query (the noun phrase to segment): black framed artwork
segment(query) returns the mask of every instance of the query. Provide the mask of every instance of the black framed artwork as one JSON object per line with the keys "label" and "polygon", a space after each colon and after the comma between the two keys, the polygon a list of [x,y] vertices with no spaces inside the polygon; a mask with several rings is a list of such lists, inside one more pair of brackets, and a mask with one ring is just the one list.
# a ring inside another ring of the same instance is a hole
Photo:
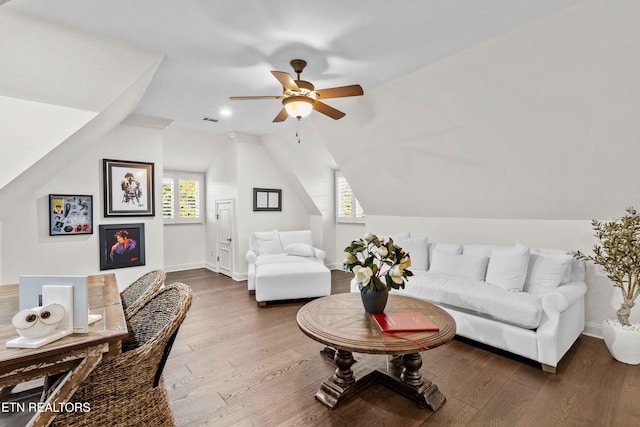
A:
{"label": "black framed artwork", "polygon": [[49,236],[55,236],[66,235],[93,234],[93,195],[49,194]]}
{"label": "black framed artwork", "polygon": [[108,224],[99,226],[100,264],[100,270],[114,269],[145,265],[145,236],[143,223],[135,224]]}
{"label": "black framed artwork", "polygon": [[104,217],[121,216],[155,216],[154,195],[154,163],[127,161],[119,160],[103,159],[104,195]]}
{"label": "black framed artwork", "polygon": [[276,189],[253,188],[253,211],[282,211],[282,189]]}

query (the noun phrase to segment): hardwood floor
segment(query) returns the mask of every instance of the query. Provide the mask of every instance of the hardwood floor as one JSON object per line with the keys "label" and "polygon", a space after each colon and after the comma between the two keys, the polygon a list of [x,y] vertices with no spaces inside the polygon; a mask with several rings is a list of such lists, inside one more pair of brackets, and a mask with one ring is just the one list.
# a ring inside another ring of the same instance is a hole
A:
{"label": "hardwood floor", "polygon": [[[178,281],[190,285],[194,292],[193,304],[180,330],[164,370],[165,382],[173,412],[178,426],[503,426],[640,426],[640,367],[614,362],[602,340],[584,336],[580,338],[560,363],[556,374],[543,373],[538,364],[461,339],[422,353],[424,375],[438,385],[447,400],[440,410],[433,412],[376,383],[331,411],[313,398],[321,383],[333,373],[334,368],[323,360],[319,352],[323,346],[300,333],[295,320],[297,310],[308,301],[289,301],[258,308],[253,296],[248,294],[245,282],[238,282],[204,269],[168,273],[167,284]],[[332,271],[332,293],[348,292],[351,274]],[[23,418],[16,414],[0,413],[0,426],[24,426]],[[355,355],[356,359],[376,357],[384,366],[385,356]]]}
{"label": "hardwood floor", "polygon": [[[640,425],[640,367],[627,365],[614,361],[601,340],[585,336],[580,338],[561,362],[555,375],[544,373],[535,363],[460,339],[423,353],[423,374],[437,384],[448,401],[435,413],[379,385],[373,385],[334,410],[330,410],[315,400],[314,395],[322,382],[332,374],[334,368],[323,360],[318,352],[324,347],[302,334],[295,323],[296,312],[306,301],[275,303],[259,309],[246,288],[246,282],[237,282],[203,269],[168,274],[167,282],[180,281],[191,285],[195,296],[192,307],[174,345],[165,369],[165,383],[178,426],[220,425],[299,426],[423,426],[471,425],[484,426],[633,426]],[[332,271],[333,293],[348,292],[350,274]],[[385,364],[384,356],[357,355],[357,357],[377,357]]]}

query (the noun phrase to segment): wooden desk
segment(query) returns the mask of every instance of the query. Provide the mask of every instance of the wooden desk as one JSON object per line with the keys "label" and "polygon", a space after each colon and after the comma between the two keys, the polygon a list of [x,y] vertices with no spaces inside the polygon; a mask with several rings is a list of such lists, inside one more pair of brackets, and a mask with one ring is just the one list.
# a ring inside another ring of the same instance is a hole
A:
{"label": "wooden desk", "polygon": [[19,311],[19,302],[18,285],[0,286],[0,384],[3,400],[15,385],[38,378],[63,372],[69,372],[44,404],[45,411],[35,413],[28,426],[45,426],[50,424],[56,414],[55,409],[67,402],[85,379],[100,362],[116,356],[121,353],[121,342],[128,333],[115,275],[113,273],[101,275],[88,276],[88,297],[91,314],[102,314],[102,319],[91,325],[88,334],[73,334],[37,349],[6,348],[5,342],[18,336],[11,322],[12,316]]}
{"label": "wooden desk", "polygon": [[[359,293],[334,295],[314,300],[302,307],[297,314],[297,323],[302,332],[313,339],[336,349],[334,361],[337,368],[333,376],[324,382],[316,395],[316,399],[331,408],[368,385],[373,381],[377,381],[435,411],[443,405],[445,398],[435,384],[421,376],[422,359],[419,352],[426,350],[416,343],[395,337],[383,335],[371,314],[365,313]],[[436,332],[423,331],[397,334],[419,342],[430,348],[441,345],[451,340],[455,336],[456,327],[454,319],[442,309],[432,304],[412,298],[390,294],[385,312],[422,312],[436,324],[440,330]],[[351,352],[392,355],[402,355],[390,370],[381,370],[360,361],[357,365],[357,375],[350,367],[355,363]]]}

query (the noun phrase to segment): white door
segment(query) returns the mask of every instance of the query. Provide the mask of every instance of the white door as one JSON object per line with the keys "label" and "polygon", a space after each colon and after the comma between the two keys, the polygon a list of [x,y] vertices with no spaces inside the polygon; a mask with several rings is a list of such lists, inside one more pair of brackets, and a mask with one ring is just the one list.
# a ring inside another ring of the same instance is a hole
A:
{"label": "white door", "polygon": [[233,266],[232,264],[233,256],[233,242],[232,238],[234,225],[233,200],[216,201],[217,246],[218,250],[217,255],[217,269],[219,273],[232,277]]}

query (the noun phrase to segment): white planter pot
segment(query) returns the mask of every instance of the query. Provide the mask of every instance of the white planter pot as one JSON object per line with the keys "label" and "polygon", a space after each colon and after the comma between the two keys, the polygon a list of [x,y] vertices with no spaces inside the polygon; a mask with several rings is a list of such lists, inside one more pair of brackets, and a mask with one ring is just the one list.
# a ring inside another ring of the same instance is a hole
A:
{"label": "white planter pot", "polygon": [[602,325],[602,332],[605,343],[611,354],[615,359],[621,362],[634,365],[640,364],[640,324],[635,324],[630,327],[623,326],[616,320],[605,320]]}

